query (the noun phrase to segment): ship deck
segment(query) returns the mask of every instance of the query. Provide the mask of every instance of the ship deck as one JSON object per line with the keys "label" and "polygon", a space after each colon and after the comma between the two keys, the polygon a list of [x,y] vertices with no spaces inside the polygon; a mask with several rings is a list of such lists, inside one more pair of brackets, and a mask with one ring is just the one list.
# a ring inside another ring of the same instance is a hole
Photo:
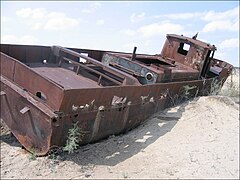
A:
{"label": "ship deck", "polygon": [[96,82],[88,78],[86,78],[83,76],[78,75],[73,71],[73,67],[70,65],[65,65],[61,67],[60,67],[56,64],[50,63],[52,64],[35,63],[32,63],[28,64],[31,69],[40,75],[53,81],[65,89],[77,89],[94,88],[99,87]]}

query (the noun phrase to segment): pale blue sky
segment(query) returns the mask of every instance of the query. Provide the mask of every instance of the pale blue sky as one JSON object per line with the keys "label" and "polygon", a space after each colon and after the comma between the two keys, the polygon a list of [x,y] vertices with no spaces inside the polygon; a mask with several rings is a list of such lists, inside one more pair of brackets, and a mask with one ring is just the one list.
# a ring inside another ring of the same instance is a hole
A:
{"label": "pale blue sky", "polygon": [[216,45],[218,49],[216,53],[216,57],[227,61],[239,67],[239,5],[237,1],[216,2],[209,2],[205,1],[199,2],[148,2],[150,1],[142,2],[81,2],[77,1],[69,2],[57,1],[51,2],[47,1],[39,2],[17,2],[1,1],[1,43],[23,44],[46,45],[59,45],[68,47],[72,47],[107,50],[132,52],[134,46],[138,47],[137,53],[142,53],[155,54],[160,53],[167,33],[181,34],[192,37],[196,32],[200,32],[198,38],[202,40]]}

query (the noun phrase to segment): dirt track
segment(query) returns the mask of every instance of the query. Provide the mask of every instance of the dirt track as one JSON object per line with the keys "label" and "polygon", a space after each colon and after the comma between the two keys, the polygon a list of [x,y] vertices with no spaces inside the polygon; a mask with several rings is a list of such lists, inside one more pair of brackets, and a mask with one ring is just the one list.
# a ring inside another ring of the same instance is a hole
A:
{"label": "dirt track", "polygon": [[48,157],[39,157],[35,160],[31,160],[31,156],[21,148],[20,144],[9,133],[1,134],[1,178],[40,178],[66,178],[70,179],[89,178],[189,178],[239,178],[239,107],[230,99],[226,97],[214,96],[216,97],[202,97],[190,102],[185,103],[179,106],[154,115],[153,117],[137,128],[124,135],[110,138],[97,143],[82,147],[73,154],[69,155],[67,153],[56,156],[51,159]]}

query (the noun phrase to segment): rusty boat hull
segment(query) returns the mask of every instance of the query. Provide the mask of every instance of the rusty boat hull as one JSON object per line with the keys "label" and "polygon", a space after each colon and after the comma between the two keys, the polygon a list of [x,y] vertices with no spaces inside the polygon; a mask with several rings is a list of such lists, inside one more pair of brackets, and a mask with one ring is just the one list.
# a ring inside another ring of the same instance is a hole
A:
{"label": "rusty boat hull", "polygon": [[[223,83],[232,70],[232,66],[224,61],[215,59],[211,56],[209,51],[214,51],[213,47],[200,43],[192,47],[205,52],[194,62],[183,62],[181,57],[170,57],[172,49],[168,49],[171,38],[177,38],[176,44],[177,48],[182,40],[191,45],[195,42],[189,42],[190,39],[172,36],[168,38],[160,55],[135,55],[137,54],[71,48],[39,46],[1,44],[1,117],[21,144],[28,150],[40,155],[46,155],[53,147],[61,147],[65,145],[69,130],[76,122],[84,135],[79,143],[82,145],[100,140],[109,136],[123,133],[132,129],[140,124],[153,114],[174,104],[176,99],[182,96],[186,87],[191,87],[187,93],[191,96],[207,95],[210,91],[213,79]],[[196,51],[189,49],[189,56]],[[203,63],[195,63],[200,59]]]}

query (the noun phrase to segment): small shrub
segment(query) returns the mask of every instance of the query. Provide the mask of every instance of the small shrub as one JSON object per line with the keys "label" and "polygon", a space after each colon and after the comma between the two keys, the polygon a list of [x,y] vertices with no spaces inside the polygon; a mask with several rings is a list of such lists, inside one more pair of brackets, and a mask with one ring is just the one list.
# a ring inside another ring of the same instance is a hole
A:
{"label": "small shrub", "polygon": [[78,127],[78,123],[79,122],[75,123],[71,129],[69,129],[68,136],[68,140],[67,138],[66,144],[63,148],[63,150],[68,152],[69,154],[74,152],[74,150],[76,150],[79,146],[79,142],[82,141],[81,136],[80,128]]}
{"label": "small shrub", "polygon": [[[195,89],[198,87],[196,86],[192,86],[186,85],[181,88],[183,89],[181,93],[181,98],[183,99],[187,99],[188,100],[194,96],[192,94],[191,96],[190,90]],[[198,89],[197,89],[195,94],[194,97],[196,97],[198,93]]]}
{"label": "small shrub", "polygon": [[213,79],[213,81],[211,83],[209,94],[210,95],[218,95],[220,93],[222,86],[222,81],[216,80],[218,79]]}
{"label": "small shrub", "polygon": [[239,87],[237,85],[233,85],[231,86],[230,86],[226,89],[222,90],[220,93],[220,95],[232,97],[239,97],[240,96]]}
{"label": "small shrub", "polygon": [[219,94],[224,96],[235,97],[239,98],[240,94],[239,82],[235,82],[234,81],[233,79],[235,75],[237,80],[238,81],[239,79],[239,75],[237,75],[237,73],[235,69],[231,72],[231,74],[229,78],[228,78],[223,87],[220,93]]}
{"label": "small shrub", "polygon": [[[180,90],[178,94],[174,94],[169,92],[171,91],[167,91],[167,93],[170,99],[172,105],[175,106],[176,106],[183,102],[191,99],[192,98],[197,96],[198,92],[197,86],[192,86],[187,85],[183,86]],[[194,96],[192,92],[189,92],[194,89],[196,89],[196,93],[195,91]]]}

